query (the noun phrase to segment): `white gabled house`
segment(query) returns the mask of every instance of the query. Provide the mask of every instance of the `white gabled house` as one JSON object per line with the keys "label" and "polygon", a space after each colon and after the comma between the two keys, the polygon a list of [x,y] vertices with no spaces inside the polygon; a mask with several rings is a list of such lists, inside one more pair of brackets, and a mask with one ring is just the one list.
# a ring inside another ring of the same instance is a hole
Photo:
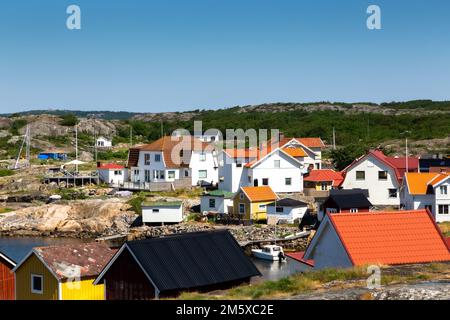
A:
{"label": "white gabled house", "polygon": [[218,166],[216,154],[211,145],[190,137],[176,137],[166,136],[157,140],[150,144],[143,145],[130,149],[128,160],[128,167],[130,171],[130,181],[136,184],[158,182],[174,182],[178,180],[189,181],[191,186],[198,185],[202,180],[216,185],[218,181]]}
{"label": "white gabled house", "polygon": [[101,136],[97,138],[96,143],[97,148],[108,148],[112,147],[112,140],[110,140],[102,136]]}
{"label": "white gabled house", "polygon": [[104,183],[117,186],[122,184],[123,182],[127,181],[128,174],[128,170],[124,166],[115,164],[102,164],[98,163],[97,170],[100,179]]}
{"label": "white gabled house", "polygon": [[158,202],[145,202],[145,201],[141,204],[142,210],[142,223],[155,223],[159,224],[170,223],[180,223],[183,219],[183,205],[181,201],[166,202],[162,201]]}
{"label": "white gabled house", "polygon": [[401,193],[401,208],[408,210],[427,209],[430,211],[437,222],[441,222],[450,221],[450,176],[445,173],[407,173],[403,182]]}
{"label": "white gabled house", "polygon": [[404,157],[389,157],[384,155],[382,151],[378,150],[371,150],[365,155],[357,159],[351,164],[343,170],[344,174],[344,180],[341,186],[344,189],[365,189],[369,191],[369,201],[376,206],[400,206],[400,197],[399,192],[402,182],[403,176],[406,171],[406,164],[408,161],[408,172],[417,172],[418,168],[418,158],[409,157],[407,162]]}
{"label": "white gabled house", "polygon": [[236,192],[243,186],[269,186],[276,192],[303,192],[303,174],[312,168],[321,168],[321,149],[323,142],[318,138],[283,138],[278,142],[271,141],[259,148],[243,149],[226,149],[222,151],[219,163],[219,187],[224,190]]}

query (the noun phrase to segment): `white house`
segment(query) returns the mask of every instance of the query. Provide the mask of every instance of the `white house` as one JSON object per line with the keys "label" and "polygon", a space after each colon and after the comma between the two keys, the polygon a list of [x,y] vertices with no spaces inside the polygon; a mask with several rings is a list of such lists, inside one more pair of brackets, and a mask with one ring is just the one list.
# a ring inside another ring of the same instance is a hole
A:
{"label": "white house", "polygon": [[[369,192],[369,200],[373,205],[388,206],[400,206],[400,198],[399,191],[402,181],[403,176],[406,170],[406,158],[387,157],[380,150],[372,150],[365,155],[357,159],[351,164],[343,170],[344,174],[344,180],[341,186],[344,189],[367,189]],[[418,168],[418,158],[408,157],[408,172],[417,172]]]}
{"label": "white house", "polygon": [[[272,140],[258,148],[242,149],[226,149],[222,152],[219,163],[219,187],[224,190],[236,192],[243,186],[259,186],[268,185],[276,192],[282,193],[299,192],[303,192],[303,173],[307,173],[309,166],[321,168],[321,152],[319,147],[314,150],[301,142],[301,138],[283,138],[280,142]],[[323,142],[318,138],[305,138],[313,141],[306,140],[310,145],[319,146],[319,141],[323,147]]]}
{"label": "white house", "polygon": [[307,248],[302,260],[307,261],[316,269],[329,268],[347,268],[355,266],[411,264],[450,261],[450,254],[446,242],[434,220],[426,210],[418,210],[416,211],[396,211],[361,213],[327,214]]}
{"label": "white house", "polygon": [[199,134],[195,133],[194,136],[196,138],[204,142],[212,143],[219,142],[223,140],[222,132],[216,129],[209,129],[204,132],[205,133]]}
{"label": "white house", "polygon": [[100,164],[97,168],[98,176],[99,174],[99,179],[104,183],[114,185],[119,185],[128,180],[128,172],[127,170],[124,166],[115,164]]}
{"label": "white house", "polygon": [[101,136],[97,138],[96,143],[97,148],[108,148],[112,147],[112,141],[104,137]]}
{"label": "white house", "polygon": [[403,208],[407,210],[428,209],[432,214],[437,222],[450,221],[450,177],[448,174],[440,173],[406,173],[401,192],[401,204]]}
{"label": "white house", "polygon": [[166,202],[160,201],[162,202],[143,202],[141,206],[142,208],[142,222],[145,223],[180,223],[183,219],[183,206],[181,201]]}
{"label": "white house", "polygon": [[130,149],[127,166],[130,170],[130,181],[136,183],[169,182],[174,182],[178,180],[182,180],[187,181],[189,186],[194,186],[203,180],[215,184],[218,182],[218,166],[216,154],[211,144],[205,143],[197,139],[189,137],[175,137],[165,136],[150,144],[140,146]]}
{"label": "white house", "polygon": [[276,224],[280,220],[286,221],[288,223],[293,223],[297,220],[300,220],[308,210],[308,204],[294,199],[285,198],[266,205],[267,209],[267,219],[268,223]]}
{"label": "white house", "polygon": [[222,190],[214,190],[201,196],[201,203],[200,205],[202,213],[206,212],[208,213],[227,214],[231,213],[233,206],[233,199],[234,193]]}

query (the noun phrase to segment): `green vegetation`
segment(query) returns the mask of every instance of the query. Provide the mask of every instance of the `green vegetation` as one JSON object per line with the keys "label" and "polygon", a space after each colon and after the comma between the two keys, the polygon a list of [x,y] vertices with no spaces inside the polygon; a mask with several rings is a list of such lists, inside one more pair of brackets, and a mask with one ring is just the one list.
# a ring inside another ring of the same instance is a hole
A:
{"label": "green vegetation", "polygon": [[11,176],[15,174],[16,173],[12,170],[8,169],[0,169],[0,177],[2,177]]}
{"label": "green vegetation", "polygon": [[11,134],[16,135],[20,135],[19,130],[27,125],[27,121],[24,119],[17,119],[15,120],[14,120],[11,126],[10,130]]}
{"label": "green vegetation", "polygon": [[128,156],[128,149],[123,149],[125,150],[120,150],[114,151],[110,150],[104,151],[98,151],[97,154],[97,159],[100,161],[119,160],[121,160],[126,161]]}
{"label": "green vegetation", "polygon": [[75,126],[79,121],[76,115],[75,115],[71,113],[67,113],[69,114],[64,114],[60,116],[61,120],[59,123],[63,126]]}
{"label": "green vegetation", "polygon": [[[228,299],[238,300],[253,299],[271,299],[282,298],[310,292],[322,288],[324,284],[330,283],[335,281],[334,287],[340,288],[345,287],[365,286],[368,275],[366,267],[357,267],[346,269],[327,269],[296,274],[276,281],[267,281],[255,284],[247,285],[242,285],[228,290],[213,294],[192,292],[188,292],[181,294],[180,299],[192,300],[213,299],[219,299],[223,300]],[[439,278],[449,270],[449,266],[441,263],[434,263],[420,266],[420,272],[416,270],[407,271],[400,269],[383,268],[381,281],[383,285],[390,285],[398,283],[411,283]]]}
{"label": "green vegetation", "polygon": [[57,192],[62,198],[64,200],[82,200],[87,199],[87,197],[85,193],[81,190],[73,189],[60,188]]}
{"label": "green vegetation", "polygon": [[441,230],[445,237],[450,237],[450,222],[442,222],[444,223],[440,223],[439,226]]}
{"label": "green vegetation", "polygon": [[142,202],[146,200],[146,197],[150,194],[147,192],[140,192],[136,194],[135,194],[133,198],[129,200],[128,200],[127,204],[129,204],[134,212],[139,215],[142,215]]}
{"label": "green vegetation", "polygon": [[5,207],[4,208],[0,208],[0,214],[9,213],[7,212],[12,212],[13,210],[13,209]]}

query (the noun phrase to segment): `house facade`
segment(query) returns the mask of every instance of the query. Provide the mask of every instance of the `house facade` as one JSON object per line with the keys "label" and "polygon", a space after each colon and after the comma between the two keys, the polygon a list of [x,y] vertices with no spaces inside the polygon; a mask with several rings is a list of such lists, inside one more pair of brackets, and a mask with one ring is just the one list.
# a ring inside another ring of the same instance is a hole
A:
{"label": "house facade", "polygon": [[0,300],[15,300],[15,287],[14,274],[12,271],[15,266],[16,266],[16,262],[10,257],[5,253],[0,251]]}
{"label": "house facade", "polygon": [[326,216],[306,250],[302,260],[307,261],[316,269],[329,268],[345,268],[375,264],[388,265],[440,262],[450,261],[450,253],[445,240],[439,228],[427,210],[418,210],[414,211],[394,211],[367,213],[343,214],[330,214]]}
{"label": "house facade", "polygon": [[260,221],[267,220],[267,205],[273,202],[279,198],[274,191],[268,186],[260,186],[258,187],[241,187],[239,192],[235,194],[233,202],[233,215],[238,217],[243,220],[252,221]]}
{"label": "house facade", "polygon": [[223,150],[221,159],[219,163],[219,187],[224,190],[236,192],[243,186],[270,186],[275,192],[288,193],[303,192],[303,175],[311,168],[321,168],[321,149],[323,142],[318,138],[306,138],[306,143],[300,138],[284,138],[279,141],[270,140],[258,148],[244,149],[227,149]]}
{"label": "house facade", "polygon": [[294,223],[301,220],[307,211],[308,209],[308,204],[297,200],[288,198],[284,198],[272,203],[267,205],[267,218],[268,224],[277,224],[280,220],[288,223]]}
{"label": "house facade", "polygon": [[441,222],[450,221],[450,177],[448,174],[427,172],[428,173],[406,173],[401,192],[401,205],[403,209],[408,210],[427,209],[430,211],[437,222]]}
{"label": "house facade", "polygon": [[89,244],[67,245],[58,246],[36,247],[14,268],[16,290],[15,296],[16,300],[104,300],[105,293],[103,284],[98,285],[94,285],[93,281],[113,255],[114,251],[102,244],[93,243]]}
{"label": "house facade", "polygon": [[97,138],[96,143],[97,148],[108,148],[112,147],[112,140],[106,138],[101,136]]}
{"label": "house facade", "polygon": [[128,180],[128,170],[124,166],[115,164],[98,164],[97,169],[98,174],[100,179],[103,183],[114,185],[120,185],[124,183],[124,182]]}
{"label": "house facade", "polygon": [[182,180],[186,181],[189,186],[196,186],[202,181],[206,181],[212,183],[217,184],[218,180],[218,170],[217,157],[212,146],[197,139],[188,137],[174,137],[166,136],[150,144],[140,146],[130,149],[127,166],[130,170],[129,181],[138,184],[149,184],[153,182],[173,182]]}
{"label": "house facade", "polygon": [[201,197],[200,209],[202,213],[216,213],[222,215],[232,214],[233,209],[233,199],[234,193],[222,190],[215,190],[208,193],[203,194]]}
{"label": "house facade", "polygon": [[380,150],[372,150],[367,154],[357,159],[344,170],[344,180],[340,186],[344,189],[365,189],[369,191],[369,201],[376,206],[389,206],[400,207],[400,198],[399,191],[406,168],[406,164],[408,161],[408,172],[417,172],[418,168],[418,158],[409,157],[407,162],[405,158],[386,157]]}

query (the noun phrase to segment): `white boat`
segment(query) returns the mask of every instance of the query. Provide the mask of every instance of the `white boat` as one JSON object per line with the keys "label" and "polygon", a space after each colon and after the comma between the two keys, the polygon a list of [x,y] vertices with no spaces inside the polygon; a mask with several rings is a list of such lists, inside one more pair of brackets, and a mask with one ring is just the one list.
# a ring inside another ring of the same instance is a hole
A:
{"label": "white boat", "polygon": [[252,249],[252,253],[256,258],[273,261],[279,261],[281,257],[281,260],[285,260],[285,256],[282,247],[277,245],[267,245],[260,249]]}

